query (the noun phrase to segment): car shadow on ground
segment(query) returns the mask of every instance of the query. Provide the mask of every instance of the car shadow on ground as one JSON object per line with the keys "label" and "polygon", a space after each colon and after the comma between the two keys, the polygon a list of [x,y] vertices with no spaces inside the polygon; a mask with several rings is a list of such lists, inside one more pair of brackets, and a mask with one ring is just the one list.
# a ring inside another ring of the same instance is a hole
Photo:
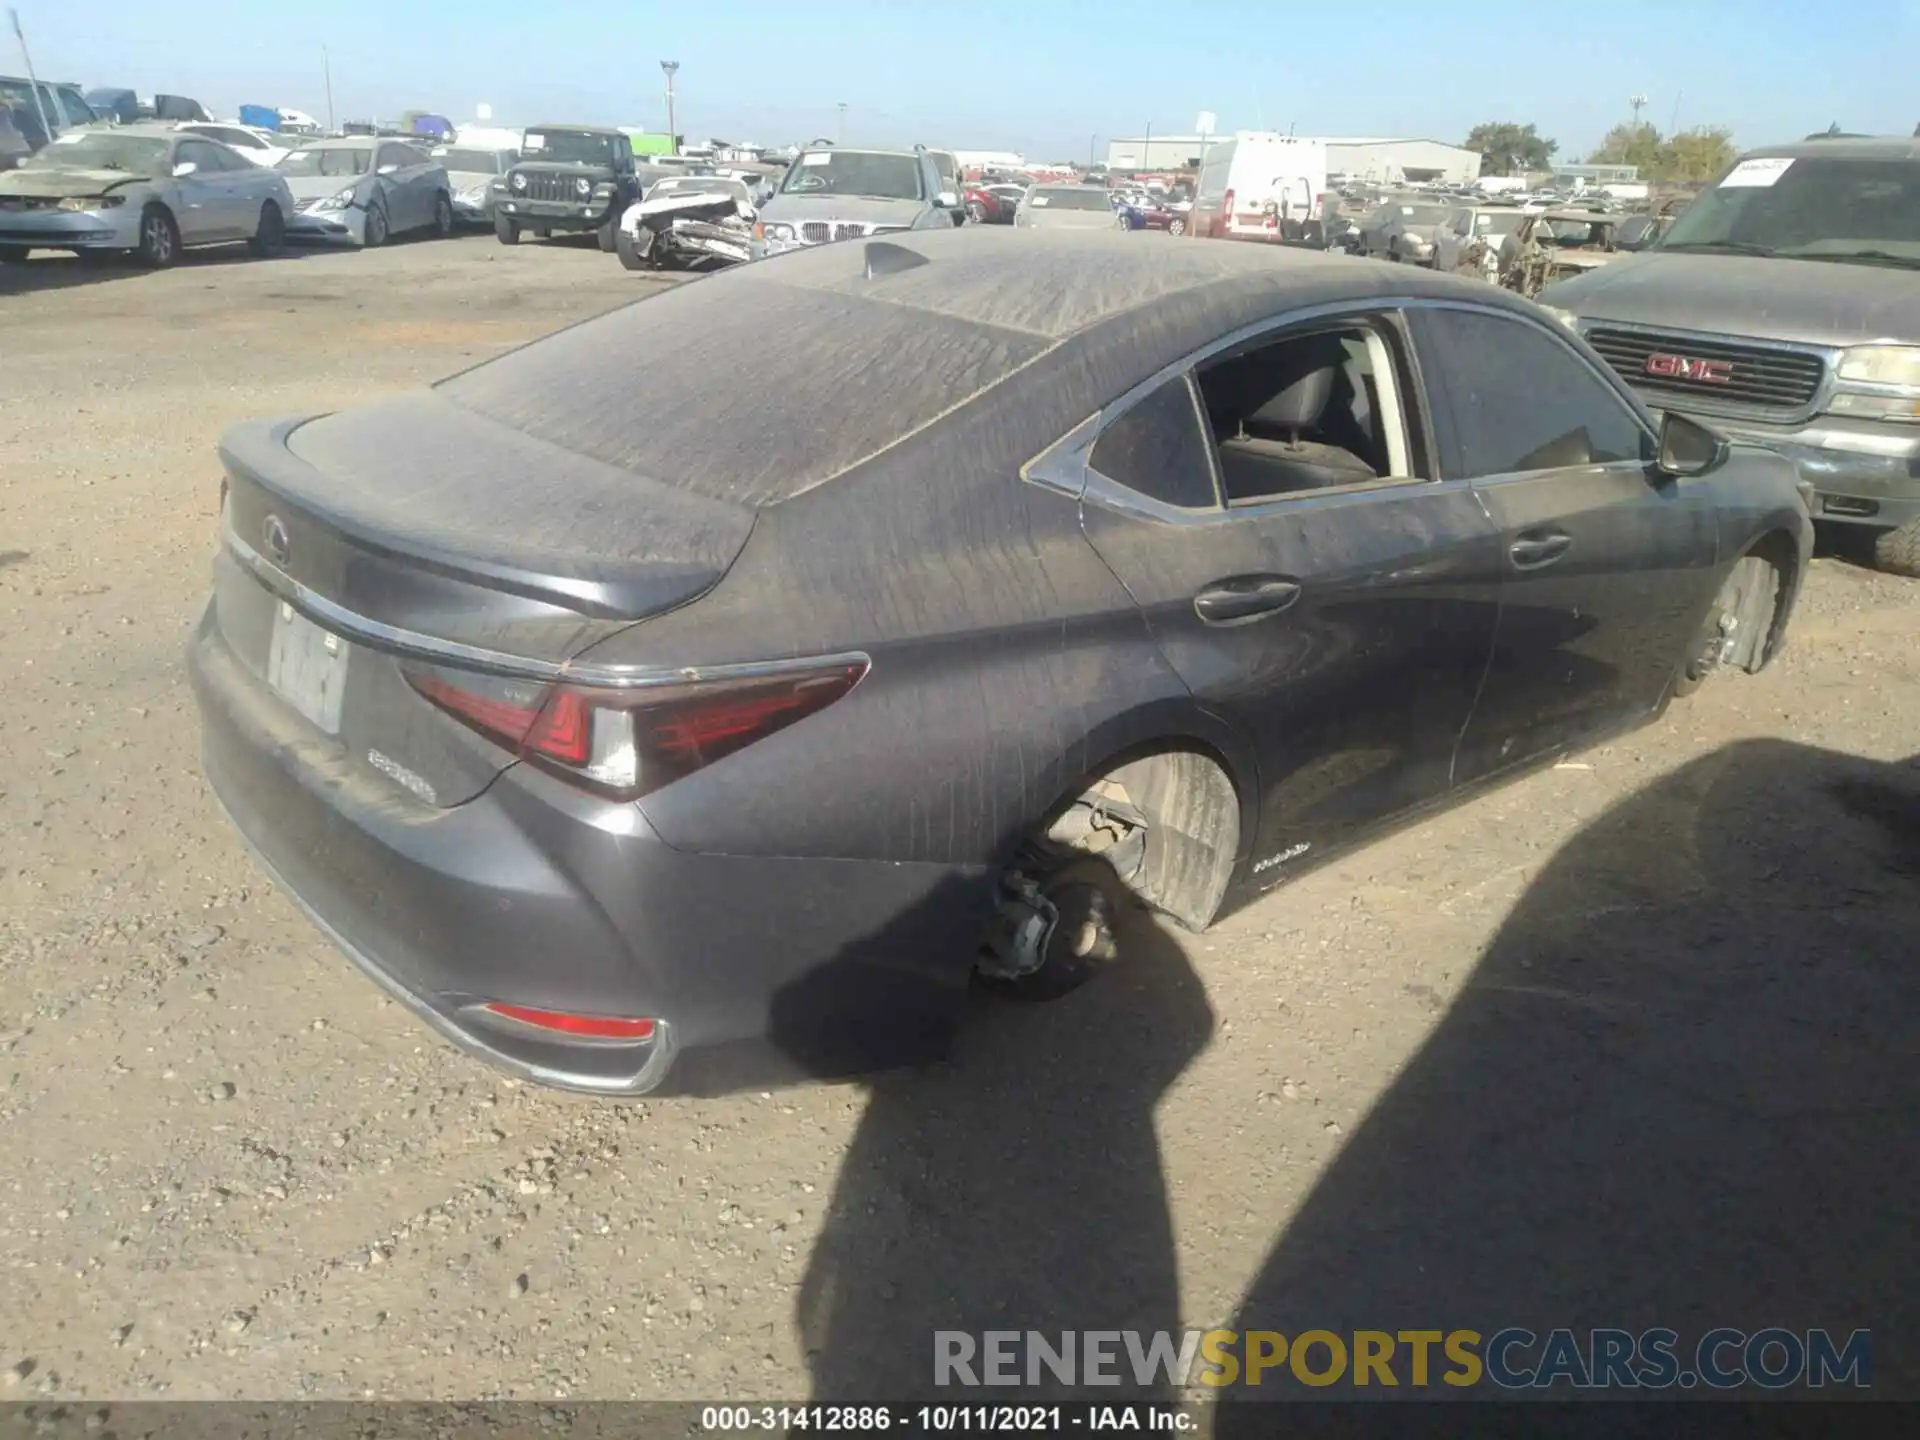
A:
{"label": "car shadow on ground", "polygon": [[[1713,1327],[1872,1330],[1872,1395],[1912,1393],[1920,1244],[1911,1220],[1920,1170],[1920,769],[1771,741],[1741,743],[1699,760],[1614,807],[1546,863],[1422,1048],[1401,1070],[1254,1274],[1238,1317],[1198,1317],[1242,1331],[1460,1330],[1672,1327],[1687,1347]],[[1013,1398],[1014,1391],[935,1391],[936,1331],[1174,1330],[1184,1323],[1153,1112],[1162,1094],[1207,1044],[1215,1021],[1197,977],[1169,935],[1141,915],[1130,920],[1117,969],[1052,1006],[977,1000],[950,1063],[874,1078],[797,1306],[816,1398]],[[1382,1396],[1382,1390],[1306,1389],[1282,1369],[1225,1400]],[[1231,1404],[1216,1414],[1220,1433],[1272,1434],[1272,1412]],[[1436,1351],[1429,1389],[1417,1390],[1403,1349],[1395,1398],[1453,1398]],[[1128,1382],[1082,1398],[1140,1398]],[[1625,1415],[1592,1421],[1618,1434]]]}
{"label": "car shadow on ground", "polygon": [[[66,289],[85,285],[141,278],[159,273],[132,256],[106,255],[79,256],[38,250],[22,263],[0,264],[0,296]],[[317,252],[313,247],[298,247],[290,243],[275,257],[254,256],[243,244],[185,251],[174,268],[178,271],[215,273],[232,265],[289,264]]]}
{"label": "car shadow on ground", "polygon": [[[1153,1114],[1160,1097],[1207,1043],[1214,1020],[1203,990],[1180,949],[1145,911],[1122,915],[1115,969],[1052,1004],[1023,1003],[977,989],[970,993],[951,1061],[886,1073],[869,1080],[865,1114],[847,1153],[796,1306],[816,1398],[956,1398],[935,1387],[934,1335],[941,1330],[1041,1329],[1173,1330],[1180,1324],[1176,1262]],[[1114,1394],[1139,1398],[1148,1393],[1124,1387]]]}
{"label": "car shadow on ground", "polygon": [[[1537,876],[1440,1024],[1321,1180],[1250,1287],[1234,1327],[1242,1331],[1464,1329],[1676,1329],[1682,1369],[1692,1369],[1692,1343],[1715,1328],[1872,1331],[1872,1396],[1912,1398],[1920,1383],[1911,1338],[1920,1324],[1920,1239],[1912,1223],[1920,1151],[1920,764],[1891,765],[1782,742],[1754,741],[1712,753],[1619,805],[1569,843]],[[1323,1396],[1279,1372],[1233,1399]],[[1245,1406],[1223,1411],[1219,1434],[1269,1433],[1269,1422]],[[1398,1398],[1447,1394],[1436,1364],[1428,1391],[1411,1390],[1403,1350]],[[1540,1359],[1538,1346],[1514,1352],[1517,1364]],[[1574,1398],[1567,1381],[1546,1394]]]}

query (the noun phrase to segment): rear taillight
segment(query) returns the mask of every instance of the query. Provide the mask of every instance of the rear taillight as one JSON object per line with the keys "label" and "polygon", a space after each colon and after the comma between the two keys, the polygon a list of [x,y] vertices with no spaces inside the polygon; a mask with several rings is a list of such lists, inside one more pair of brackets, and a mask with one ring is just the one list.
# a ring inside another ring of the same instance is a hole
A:
{"label": "rear taillight", "polygon": [[443,667],[403,662],[402,671],[415,690],[447,713],[529,761],[595,791],[620,799],[638,798],[772,734],[843,698],[866,673],[866,662],[859,661],[753,676],[629,688],[601,688],[506,679]]}
{"label": "rear taillight", "polygon": [[636,1041],[651,1039],[657,1030],[657,1021],[646,1018],[624,1018],[584,1015],[526,1007],[500,1002],[486,1002],[478,1008],[492,1016],[506,1019],[538,1029],[586,1039]]}
{"label": "rear taillight", "polygon": [[1229,187],[1225,192],[1222,203],[1222,217],[1230,220],[1234,213],[1235,191]]}

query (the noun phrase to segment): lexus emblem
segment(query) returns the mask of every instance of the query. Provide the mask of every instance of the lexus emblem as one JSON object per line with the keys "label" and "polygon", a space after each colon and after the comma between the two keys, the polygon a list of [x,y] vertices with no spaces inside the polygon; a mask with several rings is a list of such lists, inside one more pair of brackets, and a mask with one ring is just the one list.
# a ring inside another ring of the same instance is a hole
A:
{"label": "lexus emblem", "polygon": [[1728,361],[1694,358],[1656,351],[1645,360],[1645,372],[1651,376],[1718,385],[1729,384],[1732,379],[1732,366]]}
{"label": "lexus emblem", "polygon": [[277,515],[269,515],[263,523],[262,536],[267,554],[275,564],[284,566],[290,558],[290,539],[285,525]]}

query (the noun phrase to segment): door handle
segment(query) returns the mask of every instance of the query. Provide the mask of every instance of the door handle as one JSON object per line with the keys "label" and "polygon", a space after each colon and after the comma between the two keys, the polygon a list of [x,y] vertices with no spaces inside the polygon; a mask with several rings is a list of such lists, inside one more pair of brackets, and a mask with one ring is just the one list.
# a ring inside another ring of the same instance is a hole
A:
{"label": "door handle", "polygon": [[1193,603],[1196,614],[1204,623],[1212,625],[1231,625],[1278,613],[1290,607],[1302,594],[1300,584],[1281,577],[1256,575],[1231,578],[1219,581],[1196,595]]}
{"label": "door handle", "polygon": [[1573,538],[1564,532],[1551,531],[1530,533],[1521,536],[1512,543],[1509,553],[1516,567],[1522,569],[1540,568],[1558,561],[1572,548]]}

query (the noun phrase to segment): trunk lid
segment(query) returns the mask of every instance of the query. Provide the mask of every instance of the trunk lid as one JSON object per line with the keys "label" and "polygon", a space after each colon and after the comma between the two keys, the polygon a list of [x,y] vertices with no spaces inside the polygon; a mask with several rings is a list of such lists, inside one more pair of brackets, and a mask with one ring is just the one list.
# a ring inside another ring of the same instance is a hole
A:
{"label": "trunk lid", "polygon": [[222,635],[244,664],[335,744],[425,801],[446,807],[471,798],[514,758],[510,752],[458,724],[416,692],[402,673],[402,654],[477,673],[554,670],[617,630],[696,598],[721,580],[754,524],[752,511],[660,483],[551,445],[426,392],[349,414],[238,429],[223,441],[225,546],[216,570],[215,611]]}

